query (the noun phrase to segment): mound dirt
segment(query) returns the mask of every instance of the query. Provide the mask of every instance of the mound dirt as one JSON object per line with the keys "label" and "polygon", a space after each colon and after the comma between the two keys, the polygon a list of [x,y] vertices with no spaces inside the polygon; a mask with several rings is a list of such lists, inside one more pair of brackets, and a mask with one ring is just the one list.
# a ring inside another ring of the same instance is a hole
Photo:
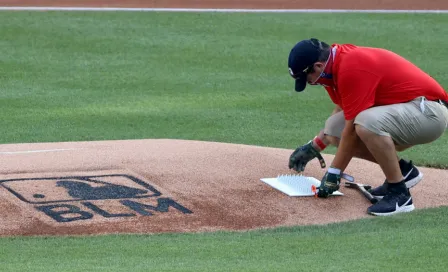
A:
{"label": "mound dirt", "polygon": [[[138,140],[0,145],[0,154],[2,160],[0,182],[0,235],[54,235],[125,233],[192,232],[223,230],[240,230],[298,225],[323,224],[367,217],[366,210],[370,204],[358,191],[347,188],[340,188],[344,195],[327,199],[319,199],[312,197],[291,197],[262,182],[261,178],[276,177],[281,174],[294,174],[286,165],[292,150],[233,144],[194,141],[157,139],[153,140]],[[417,209],[447,205],[448,201],[444,193],[448,184],[440,177],[447,175],[445,170],[421,168],[425,176],[424,181],[412,190]],[[354,176],[356,181],[376,186],[383,182],[384,176],[376,164],[354,159],[346,172]],[[310,162],[304,174],[320,179],[324,173],[315,159]],[[333,156],[325,155],[326,162],[331,162]]]}

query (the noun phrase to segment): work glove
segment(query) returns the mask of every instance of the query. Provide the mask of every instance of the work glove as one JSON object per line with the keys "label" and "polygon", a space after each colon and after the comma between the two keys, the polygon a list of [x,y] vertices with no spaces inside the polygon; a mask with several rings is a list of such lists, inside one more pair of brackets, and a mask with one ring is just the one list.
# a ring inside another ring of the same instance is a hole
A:
{"label": "work glove", "polygon": [[321,182],[317,195],[319,196],[317,197],[325,198],[332,194],[334,192],[338,190],[340,185],[341,175],[335,174],[330,173],[326,172],[321,181]]}
{"label": "work glove", "polygon": [[289,159],[289,169],[293,169],[298,172],[303,172],[308,162],[317,157],[320,163],[322,168],[325,168],[326,166],[325,162],[323,158],[319,152],[313,147],[312,142],[313,141],[311,141],[306,144],[302,146],[299,146],[291,155]]}

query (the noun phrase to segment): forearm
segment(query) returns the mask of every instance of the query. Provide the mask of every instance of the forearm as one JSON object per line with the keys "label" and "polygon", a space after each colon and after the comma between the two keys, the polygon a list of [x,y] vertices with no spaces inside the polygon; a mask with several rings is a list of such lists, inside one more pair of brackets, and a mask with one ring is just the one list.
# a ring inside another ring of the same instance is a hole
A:
{"label": "forearm", "polygon": [[342,134],[341,140],[337,151],[333,161],[330,167],[340,169],[342,173],[346,168],[355,154],[357,145],[357,141],[359,141],[358,135],[356,133],[353,121],[346,121],[346,124]]}

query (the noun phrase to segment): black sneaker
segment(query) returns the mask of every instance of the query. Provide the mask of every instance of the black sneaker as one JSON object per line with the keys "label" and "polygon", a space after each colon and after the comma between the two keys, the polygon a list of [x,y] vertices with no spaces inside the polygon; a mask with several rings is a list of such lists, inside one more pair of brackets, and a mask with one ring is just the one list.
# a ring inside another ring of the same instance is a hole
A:
{"label": "black sneaker", "polygon": [[413,211],[415,208],[413,204],[412,198],[410,194],[408,188],[406,193],[389,191],[380,201],[373,205],[368,208],[367,211],[370,214],[378,216],[386,216],[393,215],[398,213],[409,212]]}
{"label": "black sneaker", "polygon": [[[413,187],[419,183],[422,179],[423,178],[423,174],[413,165],[411,160],[409,163],[403,160],[400,160],[399,163],[401,172],[404,178],[405,184],[408,189]],[[387,184],[389,184],[385,181],[382,185],[375,188],[369,190],[369,191],[375,198],[380,199],[384,197],[387,193]]]}

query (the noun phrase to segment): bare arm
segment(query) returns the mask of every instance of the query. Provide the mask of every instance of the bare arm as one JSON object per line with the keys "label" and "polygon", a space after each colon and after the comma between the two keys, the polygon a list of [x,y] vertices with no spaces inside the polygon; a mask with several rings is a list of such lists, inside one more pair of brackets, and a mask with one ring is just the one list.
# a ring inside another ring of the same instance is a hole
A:
{"label": "bare arm", "polygon": [[353,157],[358,139],[358,135],[356,133],[354,124],[354,120],[349,120],[345,122],[345,127],[343,131],[340,144],[338,149],[335,155],[335,157],[330,167],[340,169],[342,173],[346,168]]}

